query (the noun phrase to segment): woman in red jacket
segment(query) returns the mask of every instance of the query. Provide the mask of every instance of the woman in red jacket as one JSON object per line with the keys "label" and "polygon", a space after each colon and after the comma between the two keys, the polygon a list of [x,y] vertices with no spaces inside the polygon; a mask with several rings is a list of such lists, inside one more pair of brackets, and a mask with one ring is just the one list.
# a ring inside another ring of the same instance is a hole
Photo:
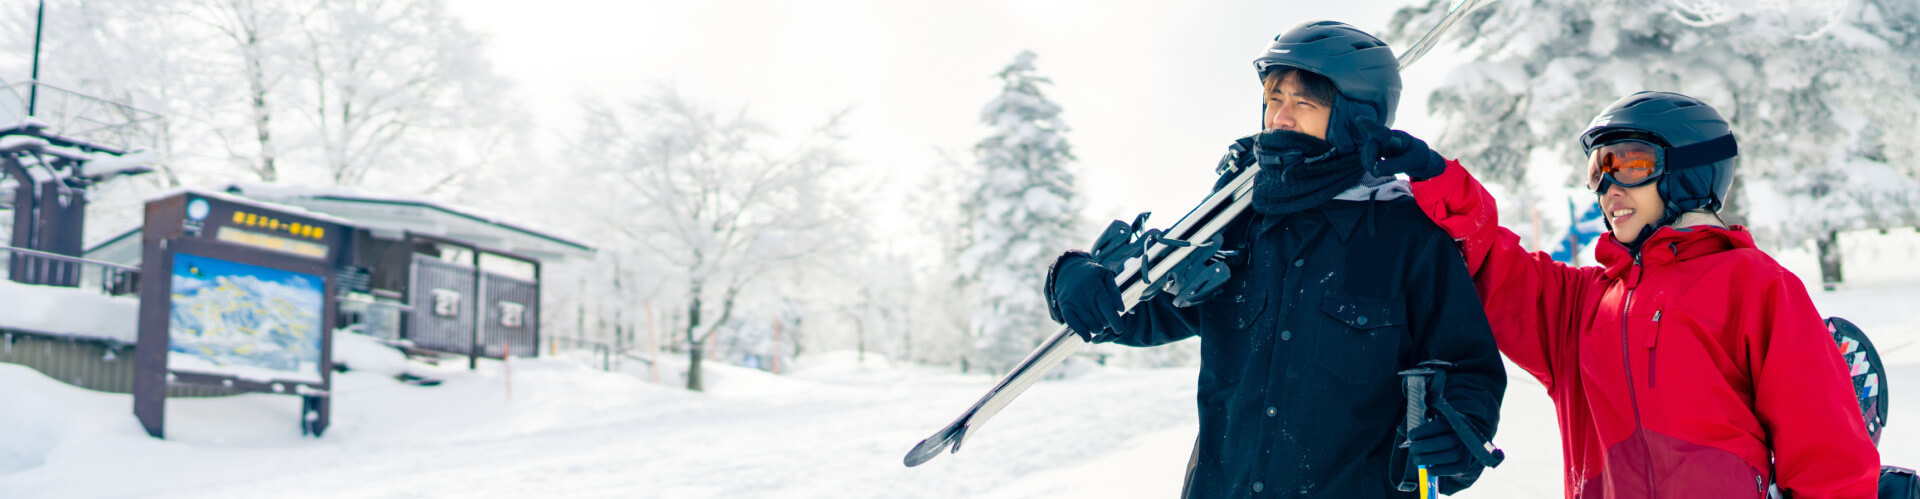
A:
{"label": "woman in red jacket", "polygon": [[1498,225],[1493,197],[1456,162],[1444,161],[1403,132],[1378,130],[1400,138],[1414,154],[1391,155],[1381,165],[1415,175],[1414,196],[1426,213],[1460,243],[1501,352],[1542,382],[1555,402],[1562,436],[1567,498],[1661,497],[1700,498],[1764,497],[1770,483],[1795,498],[1873,498],[1879,469],[1878,453],[1868,438],[1845,368],[1802,283],[1754,245],[1751,233],[1741,226],[1728,226],[1715,214],[1728,196],[1737,148],[1728,124],[1712,107],[1684,95],[1642,91],[1615,101],[1596,117],[1579,139],[1589,158],[1586,177],[1612,230],[1595,249],[1601,267],[1572,267],[1523,249],[1516,234]]}

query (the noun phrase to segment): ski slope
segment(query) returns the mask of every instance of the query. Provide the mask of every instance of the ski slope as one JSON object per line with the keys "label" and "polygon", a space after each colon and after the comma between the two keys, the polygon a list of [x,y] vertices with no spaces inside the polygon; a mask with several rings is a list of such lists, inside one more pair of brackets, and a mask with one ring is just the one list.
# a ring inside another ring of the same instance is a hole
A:
{"label": "ski slope", "polygon": [[[297,429],[298,398],[263,394],[168,401],[168,441],[147,438],[131,414],[130,396],[79,390],[17,365],[0,364],[0,498],[505,497],[934,497],[1176,497],[1195,430],[1193,368],[1135,370],[1081,366],[1072,378],[1040,383],[993,420],[966,448],[912,469],[901,466],[903,452],[963,410],[995,380],[984,374],[960,375],[944,369],[891,365],[874,355],[861,362],[850,352],[808,355],[786,376],[708,363],[709,391],[701,394],[649,382],[646,365],[627,361],[622,372],[592,370],[598,359],[514,360],[509,398],[507,366],[491,361],[470,372],[459,362],[437,367],[408,361],[360,337],[344,334],[336,350],[355,370],[337,375],[332,428],[320,439],[301,438]],[[1870,332],[1890,365],[1892,416],[1881,445],[1884,463],[1920,466],[1920,346],[1920,279],[1889,267],[1856,266],[1854,281],[1837,292],[1813,292],[1823,313],[1848,317]],[[1560,454],[1551,404],[1536,382],[1513,369],[1498,442],[1511,458],[1457,498],[1536,498],[1560,495]],[[439,387],[418,387],[393,381],[400,370],[447,380]],[[1783,261],[1805,276],[1812,257],[1789,254]]]}

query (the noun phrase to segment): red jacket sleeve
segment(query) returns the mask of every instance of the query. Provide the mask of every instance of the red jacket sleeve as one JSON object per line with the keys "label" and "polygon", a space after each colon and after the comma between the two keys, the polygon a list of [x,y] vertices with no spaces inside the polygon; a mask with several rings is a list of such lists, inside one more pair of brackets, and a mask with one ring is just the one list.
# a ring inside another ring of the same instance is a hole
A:
{"label": "red jacket sleeve", "polygon": [[1508,358],[1553,390],[1553,373],[1563,369],[1578,369],[1573,345],[1583,317],[1597,307],[1599,293],[1603,290],[1600,268],[1577,268],[1554,261],[1545,253],[1525,251],[1515,233],[1499,225],[1494,198],[1457,161],[1449,160],[1444,174],[1413,184],[1414,197],[1424,212],[1458,242],[1485,309],[1498,347]]}
{"label": "red jacket sleeve", "polygon": [[1756,415],[1765,427],[1775,455],[1776,482],[1794,498],[1874,498],[1880,469],[1878,452],[1867,434],[1847,369],[1801,281],[1782,269],[1766,286],[1759,286],[1743,307],[1738,326],[1748,342]]}

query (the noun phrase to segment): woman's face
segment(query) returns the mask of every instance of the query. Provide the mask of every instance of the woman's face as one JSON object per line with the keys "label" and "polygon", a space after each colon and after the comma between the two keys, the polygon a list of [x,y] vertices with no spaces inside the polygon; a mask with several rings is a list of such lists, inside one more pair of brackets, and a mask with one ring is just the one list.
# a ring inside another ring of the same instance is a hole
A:
{"label": "woman's face", "polygon": [[1331,110],[1326,103],[1316,102],[1306,95],[1300,81],[1300,73],[1296,71],[1288,74],[1272,90],[1267,92],[1265,107],[1265,128],[1270,129],[1287,130],[1302,133],[1325,140]]}
{"label": "woman's face", "polygon": [[1659,180],[1636,187],[1628,188],[1615,184],[1610,185],[1599,200],[1605,215],[1612,226],[1614,238],[1622,243],[1630,243],[1638,237],[1643,229],[1658,222],[1664,215],[1665,204],[1659,196],[1657,189]]}

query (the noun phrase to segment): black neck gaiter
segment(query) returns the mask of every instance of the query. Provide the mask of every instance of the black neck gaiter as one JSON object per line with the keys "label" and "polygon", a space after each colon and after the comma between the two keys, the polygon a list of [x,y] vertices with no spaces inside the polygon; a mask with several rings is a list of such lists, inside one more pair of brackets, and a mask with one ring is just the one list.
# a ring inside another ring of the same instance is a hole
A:
{"label": "black neck gaiter", "polygon": [[1256,177],[1253,193],[1253,209],[1264,215],[1282,215],[1316,207],[1361,182],[1363,169],[1355,154],[1334,154],[1330,143],[1305,134],[1290,131],[1271,130],[1262,134],[1254,151],[1262,168]]}

